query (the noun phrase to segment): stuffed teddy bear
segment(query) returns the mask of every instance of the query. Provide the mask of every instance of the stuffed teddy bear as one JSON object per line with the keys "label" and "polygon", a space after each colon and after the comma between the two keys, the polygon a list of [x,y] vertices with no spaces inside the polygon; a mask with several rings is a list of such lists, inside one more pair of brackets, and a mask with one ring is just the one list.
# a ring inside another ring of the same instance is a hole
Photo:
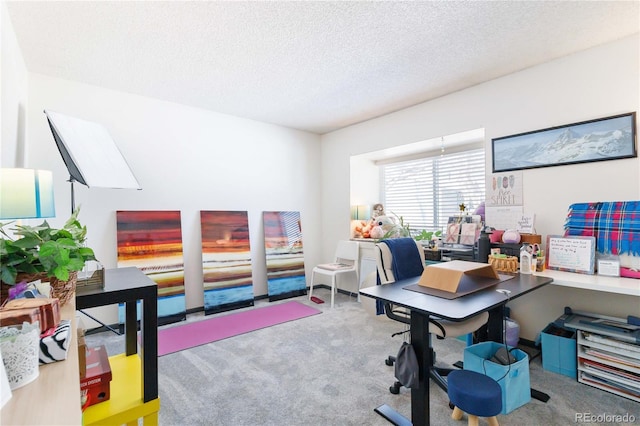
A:
{"label": "stuffed teddy bear", "polygon": [[368,222],[362,221],[359,224],[355,225],[354,229],[356,238],[371,238],[370,234],[371,228],[372,230],[373,225],[372,221]]}
{"label": "stuffed teddy bear", "polygon": [[391,217],[384,215],[376,217],[373,221],[373,226],[370,232],[371,238],[378,239],[383,238],[385,234],[391,230],[395,227],[395,222]]}

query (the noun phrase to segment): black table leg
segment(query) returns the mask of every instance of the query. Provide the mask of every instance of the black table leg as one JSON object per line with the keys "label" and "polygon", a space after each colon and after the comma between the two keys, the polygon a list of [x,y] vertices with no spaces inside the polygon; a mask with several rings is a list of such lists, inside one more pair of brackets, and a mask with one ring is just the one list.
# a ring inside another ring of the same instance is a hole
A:
{"label": "black table leg", "polygon": [[418,364],[419,371],[418,376],[418,386],[411,388],[411,422],[406,418],[389,406],[385,404],[377,407],[374,411],[382,416],[396,426],[422,426],[430,424],[429,390],[430,378],[430,373],[429,369],[432,364],[432,351],[430,347],[429,326],[429,317],[418,312],[412,311],[410,323],[411,333],[411,343],[415,352]]}
{"label": "black table leg", "polygon": [[373,410],[383,417],[392,424],[396,426],[413,426],[410,420],[400,414],[388,405],[384,404]]}
{"label": "black table leg", "polygon": [[487,325],[487,341],[491,341],[501,343],[504,341],[504,331],[505,305],[501,305],[489,311],[489,317]]}
{"label": "black table leg", "polygon": [[410,327],[411,331],[411,342],[417,357],[419,368],[419,379],[417,388],[411,388],[411,396],[412,424],[416,426],[430,424],[429,378],[430,380],[429,369],[432,364],[432,352],[429,347],[429,317],[418,312],[412,310]]}
{"label": "black table leg", "polygon": [[125,348],[126,356],[133,355],[137,353],[137,323],[136,300],[132,300],[125,303]]}
{"label": "black table leg", "polygon": [[144,402],[148,402],[158,397],[158,376],[157,372],[158,368],[157,333],[157,326],[158,322],[157,311],[157,287],[153,287],[143,298],[142,321],[142,343],[141,347],[143,367],[142,375],[143,397]]}

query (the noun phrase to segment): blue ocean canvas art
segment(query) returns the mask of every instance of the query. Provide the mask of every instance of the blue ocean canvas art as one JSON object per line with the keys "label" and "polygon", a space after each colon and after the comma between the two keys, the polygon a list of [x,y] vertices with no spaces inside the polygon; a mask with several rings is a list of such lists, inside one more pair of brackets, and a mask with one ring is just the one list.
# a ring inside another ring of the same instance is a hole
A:
{"label": "blue ocean canvas art", "polygon": [[293,297],[306,294],[306,281],[304,267],[304,256],[300,213],[295,211],[268,211],[263,213],[264,236],[267,273],[268,295],[270,301]]}
{"label": "blue ocean canvas art", "polygon": [[204,303],[205,315],[254,305],[254,299],[251,256],[248,219],[247,211],[200,211],[201,222],[202,252]]}

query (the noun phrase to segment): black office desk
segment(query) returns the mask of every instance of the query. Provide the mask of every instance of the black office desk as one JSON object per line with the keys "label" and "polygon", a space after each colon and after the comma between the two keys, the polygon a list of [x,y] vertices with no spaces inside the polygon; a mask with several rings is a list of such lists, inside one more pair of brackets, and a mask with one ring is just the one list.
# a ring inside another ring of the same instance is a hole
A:
{"label": "black office desk", "polygon": [[158,381],[157,370],[158,364],[157,353],[157,284],[136,267],[129,267],[105,270],[105,284],[104,289],[86,289],[78,288],[76,292],[76,309],[84,309],[114,304],[125,303],[125,347],[127,356],[137,354],[137,301],[142,300],[141,345],[142,371],[142,395],[145,403],[158,398]]}
{"label": "black office desk", "polygon": [[[453,321],[463,321],[482,312],[489,312],[488,331],[487,340],[503,342],[504,307],[508,300],[513,300],[552,282],[551,278],[534,275],[526,275],[516,274],[514,278],[500,283],[488,289],[455,299],[449,300],[404,289],[404,287],[417,283],[420,277],[400,281],[390,284],[368,287],[360,290],[360,294],[407,308],[411,311],[411,341],[418,359],[419,371],[419,382],[417,387],[411,389],[411,422],[387,405],[379,406],[376,411],[395,424],[430,425],[429,402],[429,371],[424,367],[432,364],[430,357],[428,332],[429,328],[429,316],[434,316]],[[509,297],[495,290],[505,289],[510,291]]]}

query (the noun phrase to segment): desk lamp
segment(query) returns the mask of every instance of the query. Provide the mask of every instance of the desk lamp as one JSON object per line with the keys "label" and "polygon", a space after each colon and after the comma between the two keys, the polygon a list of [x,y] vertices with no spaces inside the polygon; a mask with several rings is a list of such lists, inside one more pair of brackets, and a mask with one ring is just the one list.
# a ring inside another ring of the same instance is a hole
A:
{"label": "desk lamp", "polygon": [[354,220],[368,220],[372,217],[371,216],[370,206],[366,205],[355,205],[351,206],[351,219]]}

